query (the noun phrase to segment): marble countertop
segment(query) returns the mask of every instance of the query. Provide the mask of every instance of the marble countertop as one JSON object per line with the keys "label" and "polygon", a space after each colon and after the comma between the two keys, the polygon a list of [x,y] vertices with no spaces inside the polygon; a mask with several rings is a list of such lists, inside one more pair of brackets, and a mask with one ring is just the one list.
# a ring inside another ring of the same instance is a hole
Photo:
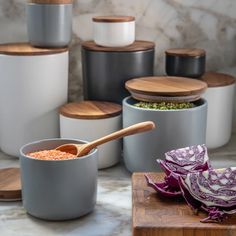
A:
{"label": "marble countertop", "polygon": [[[111,168],[99,171],[97,204],[93,213],[76,220],[60,222],[50,222],[39,220],[28,215],[22,206],[22,202],[0,202],[0,236],[38,236],[45,235],[49,236],[53,235],[74,236],[72,235],[95,236],[131,236],[131,174],[127,171],[122,163]],[[221,148],[209,151],[210,158],[214,167],[223,167],[236,166],[236,133],[232,138],[229,144]],[[18,160],[1,153],[0,156],[0,168],[18,166],[19,164]]]}

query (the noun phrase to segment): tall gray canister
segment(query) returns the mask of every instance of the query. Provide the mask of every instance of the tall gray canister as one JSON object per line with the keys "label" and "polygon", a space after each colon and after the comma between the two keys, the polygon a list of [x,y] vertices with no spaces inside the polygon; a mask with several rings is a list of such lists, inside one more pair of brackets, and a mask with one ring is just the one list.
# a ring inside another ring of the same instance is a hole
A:
{"label": "tall gray canister", "polygon": [[125,98],[129,94],[125,88],[125,82],[130,79],[136,77],[151,76],[153,75],[154,59],[154,51],[155,45],[153,42],[136,40],[132,45],[125,47],[102,47],[97,45],[92,41],[87,41],[82,44],[82,65],[83,71],[84,93],[85,100],[103,100],[113,102],[121,103],[123,98]]}

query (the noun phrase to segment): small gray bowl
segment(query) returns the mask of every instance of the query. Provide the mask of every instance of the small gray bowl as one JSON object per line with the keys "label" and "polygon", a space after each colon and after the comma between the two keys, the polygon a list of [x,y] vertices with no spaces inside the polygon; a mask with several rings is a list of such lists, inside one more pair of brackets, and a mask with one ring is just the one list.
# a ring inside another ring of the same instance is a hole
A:
{"label": "small gray bowl", "polygon": [[72,30],[72,4],[44,4],[28,3],[26,7],[27,25],[29,41],[33,46],[40,47],[64,47],[68,46],[71,40]]}
{"label": "small gray bowl", "polygon": [[47,139],[27,144],[20,149],[20,158],[21,174],[22,188],[23,206],[30,215],[47,220],[65,220],[74,219],[84,215],[92,211],[96,203],[97,187],[97,149],[92,150],[88,155],[76,159],[62,160],[39,160],[27,156],[27,153],[43,150],[53,149],[60,145],[68,143],[86,143],[85,141],[70,139]]}

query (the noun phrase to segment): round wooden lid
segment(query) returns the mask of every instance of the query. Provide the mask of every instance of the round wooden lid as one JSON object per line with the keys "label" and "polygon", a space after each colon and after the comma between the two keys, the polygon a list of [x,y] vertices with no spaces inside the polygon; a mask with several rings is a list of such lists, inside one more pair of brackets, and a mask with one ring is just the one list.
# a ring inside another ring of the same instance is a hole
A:
{"label": "round wooden lid", "polygon": [[20,169],[18,168],[7,168],[3,169],[0,169],[0,201],[12,201],[21,200],[21,186]]}
{"label": "round wooden lid", "polygon": [[82,47],[88,50],[94,51],[105,52],[127,52],[144,51],[154,49],[156,43],[148,41],[136,40],[134,43],[128,46],[124,47],[105,47],[96,45],[94,41],[86,41],[82,43]]}
{"label": "round wooden lid", "polygon": [[65,105],[60,108],[60,114],[67,117],[79,119],[100,119],[113,117],[118,115],[122,113],[122,109],[121,105],[109,102],[93,101],[81,101],[83,102],[73,103],[69,103]]}
{"label": "round wooden lid", "polygon": [[194,48],[171,48],[173,49],[169,49],[165,51],[166,55],[180,56],[191,57],[204,56],[206,53],[204,49]]}
{"label": "round wooden lid", "polygon": [[45,55],[61,53],[68,51],[68,48],[46,48],[37,48],[32,46],[28,43],[11,43],[7,44],[0,44],[0,54],[11,55],[27,56],[38,55]]}
{"label": "round wooden lid", "polygon": [[183,96],[198,95],[204,92],[208,85],[204,82],[199,80],[181,77],[161,76],[155,76],[153,77],[146,77],[134,79],[130,80],[126,82],[125,87],[132,92],[148,95],[165,96]]}
{"label": "round wooden lid", "polygon": [[29,0],[26,2],[30,3],[43,4],[72,4],[73,2],[73,0]]}
{"label": "round wooden lid", "polygon": [[103,22],[110,23],[125,22],[135,21],[135,17],[131,16],[95,16],[97,17],[93,17],[92,20],[95,22]]}
{"label": "round wooden lid", "polygon": [[200,78],[209,85],[207,86],[210,87],[216,87],[227,86],[235,83],[235,78],[232,76],[227,74],[214,72],[207,72]]}

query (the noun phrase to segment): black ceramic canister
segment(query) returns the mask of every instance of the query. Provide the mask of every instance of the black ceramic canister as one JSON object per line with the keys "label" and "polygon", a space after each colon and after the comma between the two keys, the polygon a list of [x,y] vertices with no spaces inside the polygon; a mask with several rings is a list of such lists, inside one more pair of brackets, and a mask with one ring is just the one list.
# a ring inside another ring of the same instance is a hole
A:
{"label": "black ceramic canister", "polygon": [[172,48],[174,49],[169,49],[165,51],[166,57],[166,71],[167,75],[172,76],[178,76],[194,78],[198,78],[202,76],[205,72],[205,66],[206,54],[205,50],[201,49],[193,48]]}
{"label": "black ceramic canister", "polygon": [[100,100],[121,103],[123,99],[129,94],[125,87],[125,82],[130,79],[136,77],[151,76],[153,75],[154,61],[154,49],[155,45],[153,42],[145,41],[135,41],[132,45],[125,47],[113,47],[115,48],[98,46],[92,41],[87,41],[82,44],[82,65],[83,71],[84,93],[85,100]]}

